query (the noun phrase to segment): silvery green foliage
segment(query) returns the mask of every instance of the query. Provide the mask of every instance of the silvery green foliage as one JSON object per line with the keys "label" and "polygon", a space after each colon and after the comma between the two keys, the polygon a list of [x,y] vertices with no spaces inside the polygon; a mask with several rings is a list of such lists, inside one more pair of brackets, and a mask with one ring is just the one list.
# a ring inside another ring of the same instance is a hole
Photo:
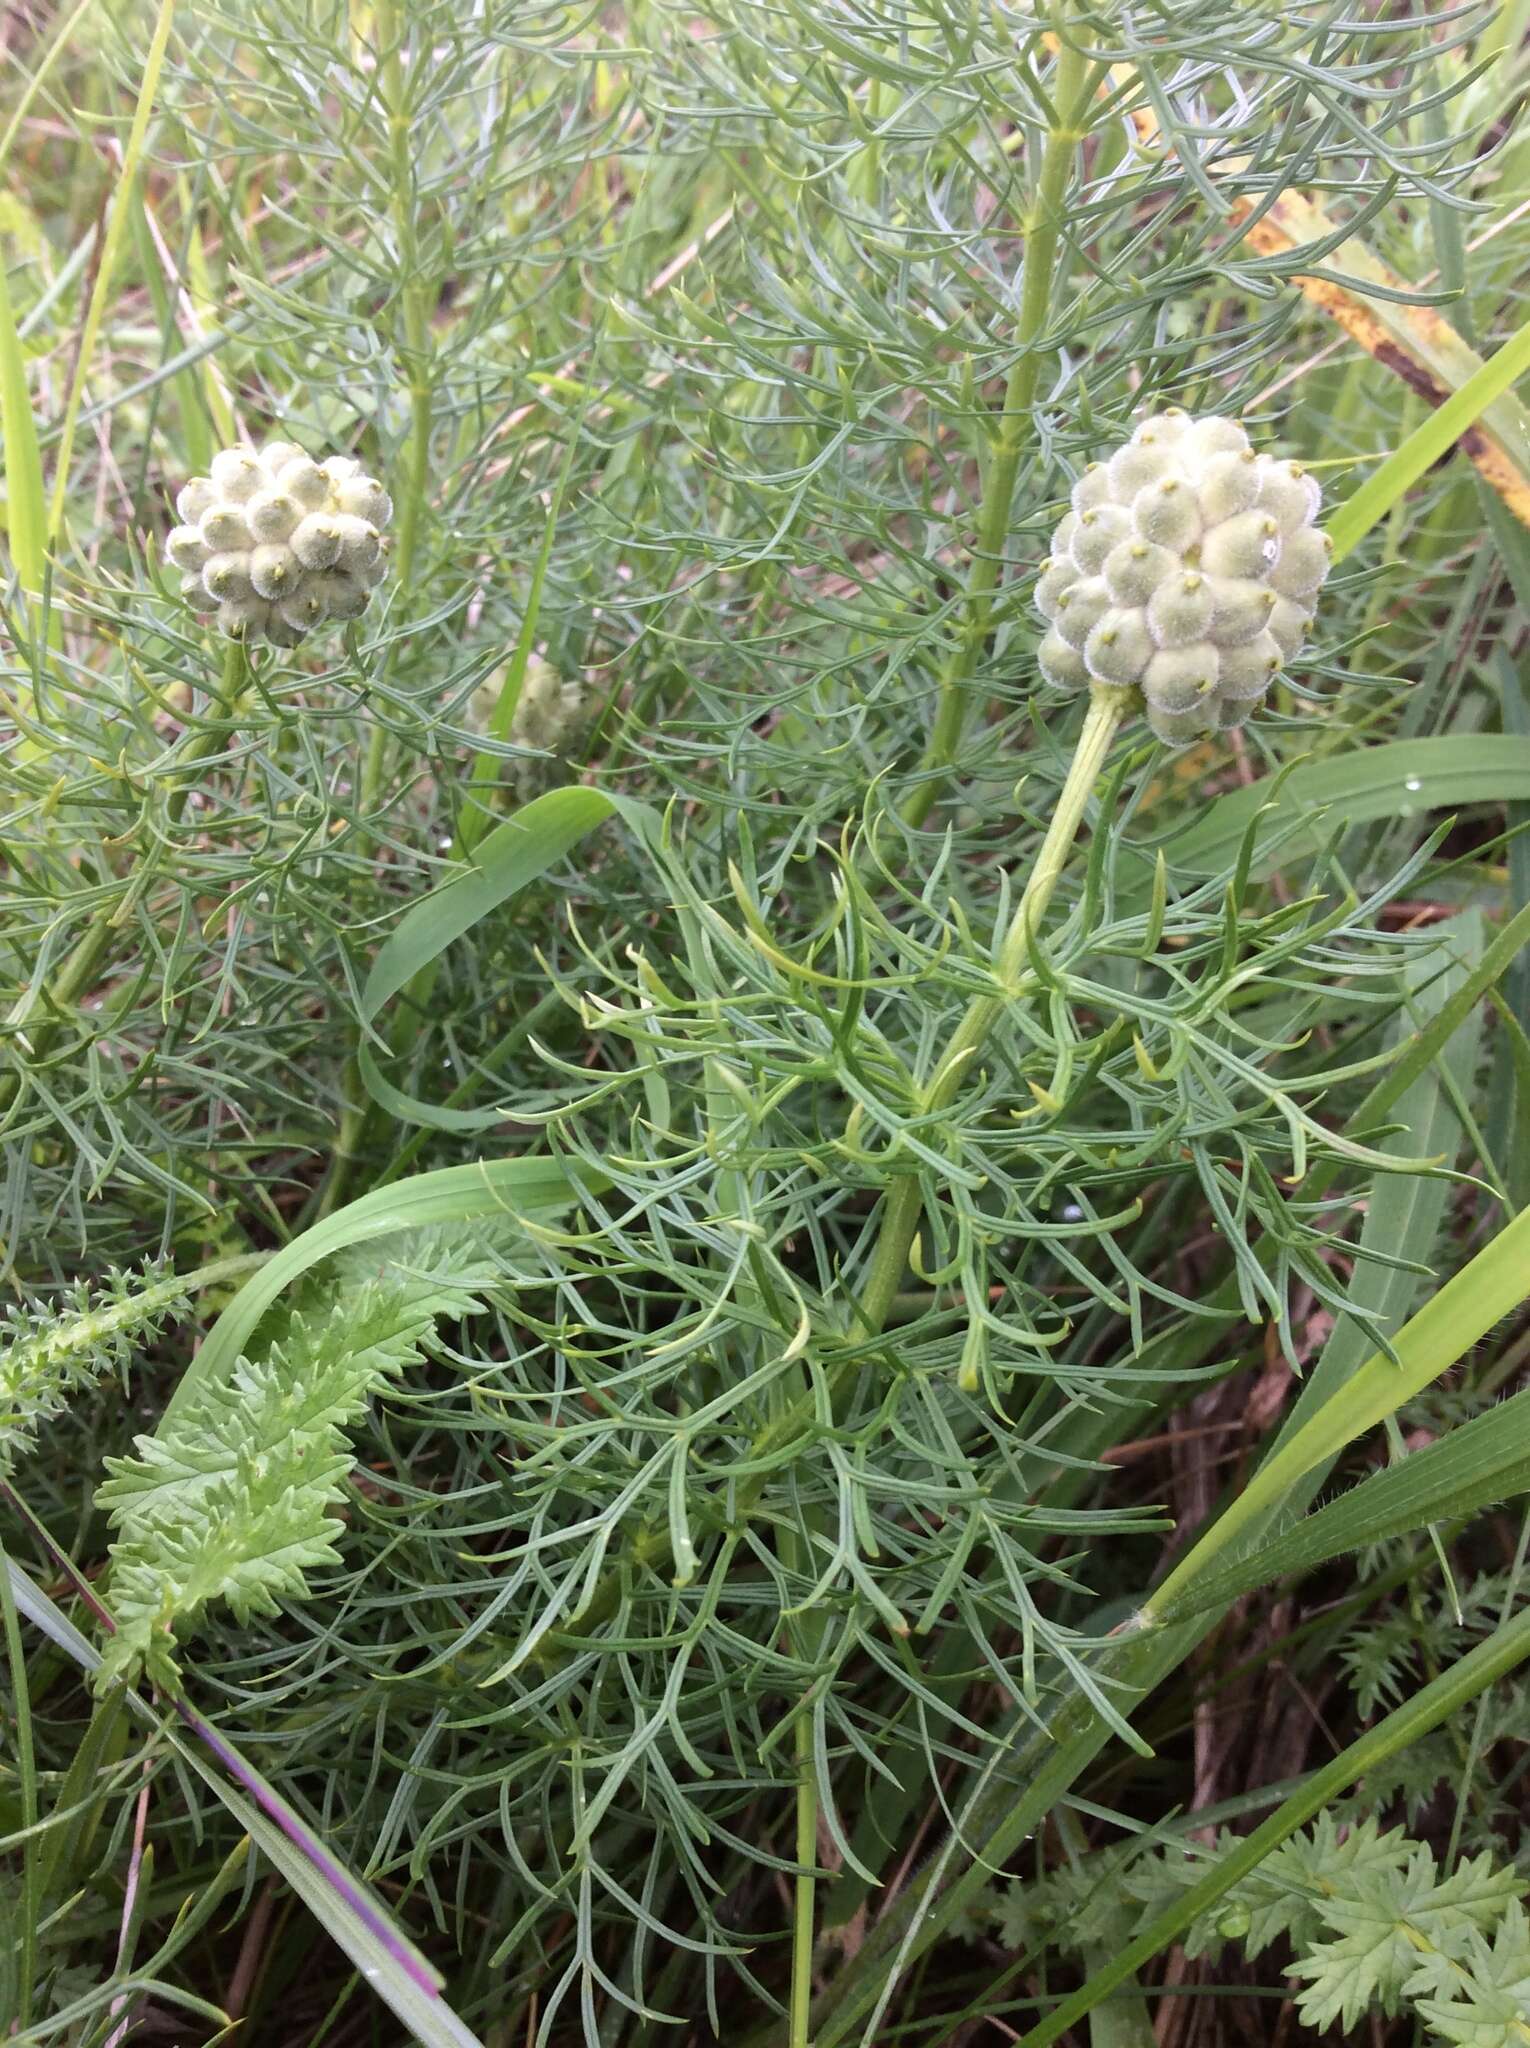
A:
{"label": "silvery green foliage", "polygon": [[1129,442],[1080,477],[1037,587],[1036,605],[1050,626],[1037,655],[1045,679],[1062,687],[1114,686],[1139,692],[1145,716],[1160,740],[1180,745],[1243,723],[1305,641],[1318,592],[1328,572],[1331,542],[1315,525],[1321,497],[1317,483],[1300,465],[1255,452],[1241,424],[1218,416],[1194,417],[1172,408],[1144,419]]}
{"label": "silvery green foliage", "polygon": [[258,454],[242,447],[223,451],[212,460],[210,476],[191,479],[175,501],[180,524],[167,536],[165,555],[183,575],[182,592],[195,609],[216,611],[218,627],[231,638],[294,647],[324,621],[358,618],[387,569],[382,532],[393,510],[387,491],[351,457],[336,456],[317,463],[292,442],[272,440]]}
{"label": "silvery green foliage", "polygon": [[8,1481],[17,1461],[32,1450],[39,1427],[66,1410],[73,1395],[110,1372],[119,1370],[185,1297],[185,1285],[177,1275],[156,1279],[150,1274],[113,1273],[91,1289],[81,1282],[54,1304],[7,1305],[0,1315],[0,1481]]}

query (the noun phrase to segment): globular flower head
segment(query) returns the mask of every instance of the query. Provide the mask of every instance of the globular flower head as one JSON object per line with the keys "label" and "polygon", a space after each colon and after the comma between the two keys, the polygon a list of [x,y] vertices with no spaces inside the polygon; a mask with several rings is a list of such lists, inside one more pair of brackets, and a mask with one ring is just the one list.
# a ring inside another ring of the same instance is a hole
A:
{"label": "globular flower head", "polygon": [[1101,685],[1134,691],[1155,734],[1180,745],[1242,723],[1265,697],[1275,675],[1300,652],[1329,563],[1330,541],[1316,526],[1321,492],[1302,466],[1256,452],[1242,426],[1232,420],[1168,410],[1143,420],[1128,443],[1080,477],[1036,589],[1036,603],[1049,628],[1037,652],[1044,679],[1072,690]]}
{"label": "globular flower head", "polygon": [[216,611],[219,627],[231,637],[292,648],[324,622],[358,618],[386,572],[384,530],[393,510],[387,491],[350,456],[315,462],[291,441],[271,440],[258,453],[241,448],[221,452],[211,461],[210,476],[192,479],[177,496],[179,522],[164,544],[168,559],[182,575],[181,589],[195,609]]}

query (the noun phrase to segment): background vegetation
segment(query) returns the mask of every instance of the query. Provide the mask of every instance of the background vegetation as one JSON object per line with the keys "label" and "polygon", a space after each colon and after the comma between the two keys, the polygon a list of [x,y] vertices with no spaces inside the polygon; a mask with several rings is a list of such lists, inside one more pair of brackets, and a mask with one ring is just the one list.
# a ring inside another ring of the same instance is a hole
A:
{"label": "background vegetation", "polygon": [[[11,1327],[0,1371],[0,2016],[20,2042],[465,2043],[1089,2041],[1096,2048],[1313,2036],[1506,2045],[1530,2039],[1525,1813],[1530,1131],[1529,423],[1512,387],[1524,368],[1526,5],[737,5],[85,0],[9,11],[0,113],[0,400],[5,496],[0,1253]],[[1037,685],[1033,580],[1074,475],[1158,403],[1233,414],[1322,479],[1340,555],[1304,664],[1229,741],[1170,755],[1130,725],[1081,792],[1082,840],[974,1058],[943,1067],[1054,816],[1081,710]],[[221,448],[272,434],[362,458],[394,495],[389,584],[344,634],[228,659],[161,563],[174,493]]]}

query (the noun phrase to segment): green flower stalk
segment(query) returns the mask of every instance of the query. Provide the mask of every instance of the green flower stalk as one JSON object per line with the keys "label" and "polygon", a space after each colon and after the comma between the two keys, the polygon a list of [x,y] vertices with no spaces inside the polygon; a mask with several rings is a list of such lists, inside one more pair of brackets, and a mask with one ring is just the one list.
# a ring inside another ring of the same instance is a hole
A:
{"label": "green flower stalk", "polygon": [[242,448],[226,450],[212,460],[209,476],[191,479],[176,499],[179,523],[164,543],[167,558],[182,574],[182,593],[195,609],[215,612],[218,626],[231,639],[293,648],[325,621],[359,618],[387,570],[384,530],[393,510],[389,493],[351,457],[336,456],[317,463],[292,442],[273,439],[258,454]]}
{"label": "green flower stalk", "polygon": [[[996,957],[998,992],[975,998],[925,1081],[920,1112],[936,1115],[952,1101],[1003,1008],[1029,991],[1031,944],[1057,885],[1116,734],[1123,722],[1140,711],[1161,740],[1176,746],[1242,724],[1302,645],[1331,559],[1332,541],[1314,525],[1321,497],[1315,481],[1298,465],[1256,453],[1238,422],[1171,409],[1144,419],[1129,442],[1080,477],[1037,587],[1037,604],[1051,626],[1037,653],[1043,678],[1057,686],[1089,692],[1088,712],[1048,828]],[[859,1306],[859,1322],[870,1332],[882,1329],[905,1272],[924,1206],[919,1180],[908,1174],[887,1194]]]}
{"label": "green flower stalk", "polygon": [[1044,679],[1068,690],[1105,686],[1125,690],[1161,741],[1179,746],[1243,723],[1304,644],[1319,590],[1328,572],[1333,543],[1315,525],[1321,499],[1317,483],[1301,466],[1254,451],[1241,424],[1173,409],[1144,418],[1129,442],[1080,477],[1036,589],[1036,605],[1050,627],[1037,652]]}

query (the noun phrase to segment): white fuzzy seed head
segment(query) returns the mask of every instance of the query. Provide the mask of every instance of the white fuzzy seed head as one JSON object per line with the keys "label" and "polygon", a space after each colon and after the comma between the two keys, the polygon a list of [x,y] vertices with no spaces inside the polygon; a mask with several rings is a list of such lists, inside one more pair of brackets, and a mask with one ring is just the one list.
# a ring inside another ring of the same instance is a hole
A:
{"label": "white fuzzy seed head", "polygon": [[387,491],[351,457],[333,457],[317,464],[293,442],[273,439],[257,452],[241,448],[222,451],[212,460],[209,476],[191,479],[175,499],[180,522],[165,542],[165,555],[182,575],[181,592],[197,610],[216,609],[219,629],[234,638],[293,648],[325,621],[358,618],[388,571],[383,532],[393,510]]}
{"label": "white fuzzy seed head", "polygon": [[1155,733],[1169,744],[1185,744],[1241,723],[1265,697],[1276,674],[1300,652],[1331,557],[1331,542],[1315,525],[1320,507],[1319,487],[1301,466],[1256,452],[1238,422],[1171,409],[1142,420],[1129,443],[1088,467],[1073,489],[1035,596],[1049,630],[1036,652],[1041,673],[1054,686],[1080,690],[1097,683],[1133,691]]}

